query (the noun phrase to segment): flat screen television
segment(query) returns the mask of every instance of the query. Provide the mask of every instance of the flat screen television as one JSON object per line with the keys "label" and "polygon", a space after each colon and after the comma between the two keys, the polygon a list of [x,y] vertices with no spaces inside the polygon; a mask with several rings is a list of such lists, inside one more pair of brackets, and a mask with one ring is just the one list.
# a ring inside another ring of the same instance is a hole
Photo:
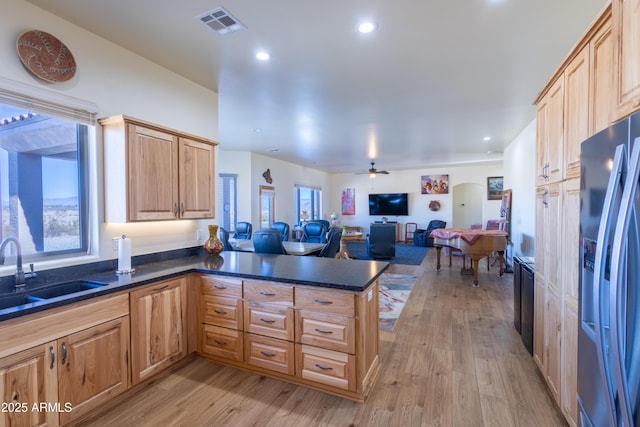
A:
{"label": "flat screen television", "polygon": [[374,216],[408,216],[408,193],[386,193],[384,194],[369,194],[369,215]]}

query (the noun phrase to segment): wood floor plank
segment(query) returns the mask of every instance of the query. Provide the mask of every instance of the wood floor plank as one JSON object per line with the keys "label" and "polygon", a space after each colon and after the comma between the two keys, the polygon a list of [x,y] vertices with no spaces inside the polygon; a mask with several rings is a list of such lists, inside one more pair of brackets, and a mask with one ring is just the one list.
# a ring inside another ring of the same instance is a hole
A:
{"label": "wood floor plank", "polygon": [[358,403],[292,384],[220,365],[204,359],[197,359],[165,377],[153,382],[136,394],[82,425],[91,426],[216,426],[300,426],[355,427],[384,426],[437,426],[441,427],[480,426],[550,427],[566,425],[531,357],[527,352],[513,326],[513,277],[509,274],[499,278],[494,268],[487,273],[486,262],[479,272],[480,289],[471,287],[472,276],[460,275],[461,259],[454,260],[454,267],[443,266],[440,272],[435,272],[435,250],[430,250],[421,266],[392,265],[387,272],[417,276],[416,284],[393,332],[381,331],[380,336],[381,373],[366,403]]}

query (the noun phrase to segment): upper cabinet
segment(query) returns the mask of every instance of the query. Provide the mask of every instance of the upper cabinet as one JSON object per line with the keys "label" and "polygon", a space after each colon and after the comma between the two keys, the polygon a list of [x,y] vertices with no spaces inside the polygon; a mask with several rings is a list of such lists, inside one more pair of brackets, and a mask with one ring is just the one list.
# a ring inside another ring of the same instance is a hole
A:
{"label": "upper cabinet", "polygon": [[616,44],[615,67],[616,72],[614,76],[615,86],[615,97],[617,104],[617,112],[616,119],[622,118],[640,109],[640,61],[639,57],[640,47],[640,0],[612,0],[612,6],[614,39]]}
{"label": "upper cabinet", "polygon": [[214,153],[216,142],[119,115],[99,120],[104,132],[105,214],[105,222],[128,222],[143,221],[214,218],[214,164]]}
{"label": "upper cabinet", "polygon": [[536,185],[538,186],[578,177],[580,173],[580,146],[581,142],[610,124],[614,116],[615,106],[613,102],[613,46],[611,12],[608,6],[590,28],[586,35],[561,65],[547,85],[543,88],[535,102],[537,109],[537,172]]}

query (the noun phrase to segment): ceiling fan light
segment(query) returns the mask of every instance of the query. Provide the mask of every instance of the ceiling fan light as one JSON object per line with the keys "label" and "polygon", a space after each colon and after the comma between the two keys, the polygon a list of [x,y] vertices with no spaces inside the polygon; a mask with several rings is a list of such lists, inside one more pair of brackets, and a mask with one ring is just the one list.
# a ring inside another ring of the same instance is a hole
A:
{"label": "ceiling fan light", "polygon": [[376,177],[376,173],[372,172],[369,174],[370,179],[371,178],[375,178]]}

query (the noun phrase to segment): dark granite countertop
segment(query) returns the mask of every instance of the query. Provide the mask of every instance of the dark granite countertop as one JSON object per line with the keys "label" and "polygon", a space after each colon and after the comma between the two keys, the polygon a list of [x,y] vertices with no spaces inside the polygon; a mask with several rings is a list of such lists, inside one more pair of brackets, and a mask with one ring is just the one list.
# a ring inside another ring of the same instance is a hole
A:
{"label": "dark granite countertop", "polygon": [[[199,254],[173,258],[152,262],[135,263],[135,274],[116,275],[114,269],[104,270],[104,264],[92,272],[86,266],[76,270],[67,268],[64,275],[53,276],[55,280],[44,283],[29,283],[20,293],[27,295],[36,289],[71,280],[89,280],[107,284],[95,289],[0,310],[0,322],[6,320],[128,289],[192,272],[211,274],[321,287],[359,292],[366,290],[390,264],[385,262],[375,261],[333,259],[308,256],[257,254],[245,252],[225,251],[218,255],[205,255]],[[0,292],[0,298],[15,296],[16,292]]]}

